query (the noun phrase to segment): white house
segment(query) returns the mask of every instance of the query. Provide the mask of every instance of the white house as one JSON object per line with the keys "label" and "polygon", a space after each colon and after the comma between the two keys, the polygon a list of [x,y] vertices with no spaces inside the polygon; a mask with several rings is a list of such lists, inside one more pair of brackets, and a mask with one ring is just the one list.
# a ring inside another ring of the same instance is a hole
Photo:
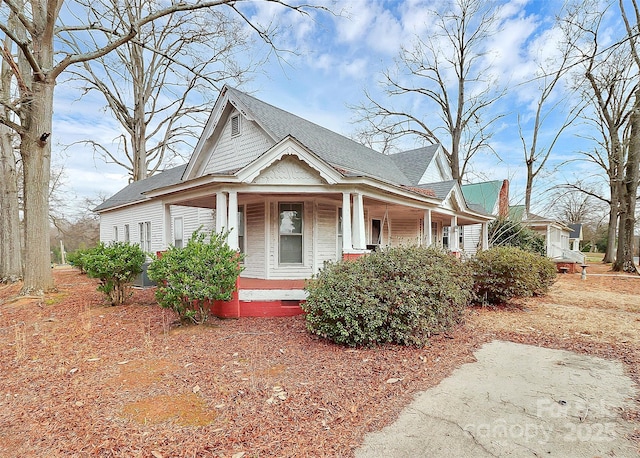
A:
{"label": "white house", "polygon": [[245,254],[244,270],[240,279],[238,297],[232,305],[214,311],[221,316],[270,315],[287,314],[299,311],[299,301],[304,299],[303,282],[321,269],[325,261],[359,256],[379,246],[395,246],[403,244],[439,244],[454,252],[461,252],[460,235],[466,225],[480,225],[482,232],[476,245],[487,248],[487,224],[493,218],[481,209],[468,207],[459,185],[453,179],[441,147],[436,145],[390,155],[381,154],[347,138],[259,100],[234,88],[224,86],[189,162],[127,186],[95,209],[100,215],[100,241],[125,240],[139,244],[148,252],[162,251],[170,245],[183,245],[198,226],[219,231],[229,228],[228,244]]}
{"label": "white house", "polygon": [[573,234],[573,227],[554,219],[531,213],[525,215],[524,206],[511,206],[510,211],[511,217],[521,221],[523,224],[542,236],[545,240],[546,252],[547,256],[559,263],[584,263],[584,256],[578,251],[573,250],[570,241]]}

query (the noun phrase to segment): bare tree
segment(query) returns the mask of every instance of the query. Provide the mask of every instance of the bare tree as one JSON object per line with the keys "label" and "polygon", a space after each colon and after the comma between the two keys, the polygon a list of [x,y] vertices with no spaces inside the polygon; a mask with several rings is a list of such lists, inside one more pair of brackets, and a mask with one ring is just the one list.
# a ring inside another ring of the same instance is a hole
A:
{"label": "bare tree", "polygon": [[[377,101],[365,91],[366,102],[356,108],[359,121],[370,127],[372,132],[396,138],[407,136],[417,137],[424,144],[441,144],[451,166],[453,177],[461,182],[469,162],[479,151],[490,148],[488,141],[491,136],[490,125],[503,115],[490,115],[489,107],[504,94],[492,78],[491,66],[485,48],[487,42],[499,24],[499,17],[490,3],[479,0],[454,0],[445,4],[446,10],[432,12],[436,19],[428,37],[416,36],[411,46],[403,47],[397,60],[395,69],[384,71],[382,83],[389,100],[410,101],[405,108],[395,108],[386,102]],[[420,103],[424,103],[419,110],[414,108]]]}
{"label": "bare tree", "polygon": [[[591,220],[595,214],[601,215],[604,204],[596,195],[601,193],[592,190],[588,193],[583,191],[588,187],[578,180],[575,184],[558,186],[552,194],[550,200],[551,202],[549,210],[555,218],[566,223],[571,224],[585,223]],[[597,216],[598,221],[603,218]]]}
{"label": "bare tree", "polygon": [[[566,105],[568,94],[564,97],[554,101],[552,97],[560,84],[562,78],[566,76],[567,72],[572,66],[571,56],[572,52],[572,46],[566,43],[561,45],[560,55],[557,61],[548,61],[539,64],[539,75],[529,84],[537,84],[537,99],[535,105],[536,109],[529,142],[525,137],[521,123],[521,116],[518,115],[519,134],[522,143],[527,175],[525,190],[525,212],[530,214],[531,206],[531,198],[535,179],[544,168],[555,146],[562,134],[576,119],[579,108],[574,109],[567,115],[562,123],[550,129],[545,128],[546,132],[553,131],[552,139],[544,146],[540,144],[540,134],[546,120]],[[548,68],[555,68],[550,73]]]}
{"label": "bare tree", "polygon": [[[250,42],[248,33],[237,19],[219,9],[172,14],[141,27],[136,37],[106,56],[83,62],[79,69],[70,69],[72,78],[79,80],[85,94],[96,90],[105,97],[108,108],[124,130],[115,143],[103,144],[89,138],[85,141],[107,162],[115,163],[126,169],[133,181],[144,179],[189,148],[203,122],[201,114],[210,110],[212,97],[220,88],[222,82],[229,81],[240,84],[253,69],[253,63],[248,59]],[[150,0],[131,0],[130,9],[122,10],[117,0],[105,0],[108,10],[109,21],[111,25],[138,21],[151,9],[154,2]],[[72,35],[67,45],[78,54],[97,43],[87,43]],[[87,22],[94,21],[96,12],[87,4]],[[240,64],[240,57],[246,63]]]}
{"label": "bare tree", "polygon": [[[640,11],[637,0],[631,0],[634,13],[634,17],[630,18],[626,13],[623,0],[619,0],[619,8],[625,25],[626,37],[636,71],[635,86],[633,90],[633,103],[628,122],[626,140],[626,148],[627,154],[623,174],[623,180],[619,199],[620,203],[620,209],[617,257],[612,267],[613,271],[638,272],[633,259],[634,234],[636,223],[635,214],[639,181],[640,157],[640,80],[640,56],[637,46],[640,18]],[[629,21],[635,19],[635,25]]]}
{"label": "bare tree", "polygon": [[616,258],[616,237],[618,233],[618,222],[621,210],[620,201],[623,191],[624,169],[627,158],[627,148],[628,142],[624,137],[630,132],[626,129],[633,104],[633,95],[637,84],[638,72],[634,67],[628,46],[624,46],[625,40],[615,46],[601,49],[600,27],[604,15],[590,4],[582,3],[574,11],[573,17],[567,19],[566,35],[573,37],[577,36],[581,38],[573,41],[576,50],[582,52],[582,60],[584,68],[584,78],[578,81],[582,88],[582,97],[585,109],[582,117],[594,127],[594,135],[589,138],[597,145],[592,149],[581,152],[587,160],[595,163],[605,172],[609,188],[609,224],[607,248],[603,262],[613,262]]}
{"label": "bare tree", "polygon": [[[174,14],[210,8],[228,7],[258,33],[260,37],[270,43],[273,30],[253,22],[240,8],[238,0],[206,0],[194,3],[178,1],[165,4],[156,4],[139,19],[113,24],[108,16],[103,18],[101,12],[109,11],[108,5],[98,0],[91,2],[95,20],[61,24],[60,13],[65,4],[65,0],[50,0],[46,2],[31,0],[26,8],[22,0],[4,0],[0,5],[0,33],[16,47],[4,48],[1,56],[11,69],[20,96],[5,107],[16,117],[8,117],[0,112],[0,123],[14,130],[20,136],[20,154],[23,166],[25,239],[24,274],[23,293],[40,292],[53,288],[53,280],[49,263],[50,242],[47,236],[49,216],[48,191],[51,167],[51,144],[54,91],[57,79],[71,66],[102,57],[136,38],[141,29],[154,21]],[[63,45],[71,41],[70,35],[82,36],[95,35],[94,47],[77,53]],[[288,4],[285,0],[269,0],[274,4],[303,13],[309,9],[307,5],[297,6]],[[67,8],[69,16],[84,5],[75,2]],[[131,3],[127,0],[119,4],[124,11],[132,9]]]}
{"label": "bare tree", "polygon": [[[18,181],[20,176],[16,159],[16,134],[11,128],[0,124],[0,282],[8,281],[13,282],[23,277],[22,264],[21,227],[19,213]],[[15,114],[10,109],[12,100],[15,96],[12,80],[12,69],[7,61],[3,60],[0,66],[0,110],[6,119],[15,119]],[[16,27],[18,19],[16,14],[11,13],[8,22],[12,27]],[[3,48],[5,53],[11,49],[12,43],[10,39],[5,37]]]}

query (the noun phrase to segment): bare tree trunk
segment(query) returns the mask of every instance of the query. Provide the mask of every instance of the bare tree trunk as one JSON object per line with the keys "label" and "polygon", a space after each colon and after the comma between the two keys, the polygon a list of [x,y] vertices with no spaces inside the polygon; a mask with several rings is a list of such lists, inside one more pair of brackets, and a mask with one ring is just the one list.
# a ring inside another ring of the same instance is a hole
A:
{"label": "bare tree trunk", "polygon": [[25,263],[29,268],[25,269],[23,294],[39,294],[53,288],[53,280],[50,261],[50,244],[48,232],[42,233],[43,229],[49,227],[49,208],[48,193],[50,177],[51,149],[49,136],[52,129],[53,98],[55,84],[51,80],[33,81],[33,100],[23,119],[23,125],[26,131],[22,136],[21,154],[23,162],[25,237]]}
{"label": "bare tree trunk", "polygon": [[20,227],[16,161],[13,146],[13,132],[6,127],[0,125],[0,281],[16,281],[22,278],[22,261]]}
{"label": "bare tree trunk", "polygon": [[618,194],[613,185],[610,187],[611,197],[608,226],[607,243],[606,250],[603,259],[603,263],[613,263],[616,258],[616,244],[618,225]]}
{"label": "bare tree trunk", "polygon": [[634,108],[629,119],[630,129],[630,133],[628,145],[627,160],[625,167],[625,180],[623,186],[621,187],[622,195],[620,199],[621,209],[618,237],[618,247],[616,260],[612,267],[613,271],[637,272],[633,259],[634,233],[636,219],[635,218],[635,212],[637,196],[640,161],[640,89],[635,92],[635,99]]}

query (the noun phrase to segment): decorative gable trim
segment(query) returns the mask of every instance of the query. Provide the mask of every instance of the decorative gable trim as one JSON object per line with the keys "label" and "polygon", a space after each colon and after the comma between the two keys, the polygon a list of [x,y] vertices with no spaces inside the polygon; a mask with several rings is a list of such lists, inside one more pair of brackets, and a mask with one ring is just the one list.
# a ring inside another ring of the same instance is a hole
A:
{"label": "decorative gable trim", "polygon": [[[182,180],[190,180],[198,177],[197,175],[207,164],[229,116],[238,116],[238,135],[244,121],[254,121],[255,117],[250,112],[241,102],[232,98],[230,90],[225,86],[222,90],[214,106],[183,175]],[[265,129],[261,123],[257,123],[264,131],[266,135],[274,141],[276,140],[272,133]]]}
{"label": "decorative gable trim", "polygon": [[[335,184],[342,180],[343,176],[335,169],[311,152],[294,138],[289,136],[274,146],[237,173],[238,180],[247,183],[260,183],[264,180],[270,178],[279,182],[288,178],[293,179],[297,178],[302,180],[301,184],[304,184],[310,180],[310,171],[296,165],[291,159],[296,158],[318,174],[316,184],[322,182],[329,184]],[[296,182],[290,181],[282,184],[295,184]],[[279,161],[284,161],[279,165],[274,165]]]}
{"label": "decorative gable trim", "polygon": [[418,182],[419,185],[441,181],[448,181],[453,179],[444,151],[441,145],[438,145],[438,147],[426,168],[422,176]]}

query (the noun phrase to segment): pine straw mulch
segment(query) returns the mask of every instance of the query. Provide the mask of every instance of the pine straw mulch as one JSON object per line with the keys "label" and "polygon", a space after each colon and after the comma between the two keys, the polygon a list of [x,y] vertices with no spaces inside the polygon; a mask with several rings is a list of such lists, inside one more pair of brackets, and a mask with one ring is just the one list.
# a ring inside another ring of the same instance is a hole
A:
{"label": "pine straw mulch", "polygon": [[[0,286],[0,457],[31,456],[179,457],[208,456],[351,456],[367,431],[377,430],[390,423],[417,392],[434,386],[463,363],[473,361],[472,352],[482,344],[495,338],[581,352],[622,361],[635,382],[640,382],[640,278],[607,277],[562,275],[548,296],[493,309],[477,308],[470,310],[465,324],[446,335],[434,336],[429,347],[422,349],[388,346],[372,349],[344,349],[306,333],[303,317],[214,320],[205,327],[174,327],[175,315],[155,305],[152,289],[137,290],[129,306],[105,307],[93,281],[71,269],[54,270],[58,291],[41,298],[16,296],[20,285]],[[627,412],[628,417],[640,422],[637,412]],[[640,428],[635,437],[640,446]]]}

